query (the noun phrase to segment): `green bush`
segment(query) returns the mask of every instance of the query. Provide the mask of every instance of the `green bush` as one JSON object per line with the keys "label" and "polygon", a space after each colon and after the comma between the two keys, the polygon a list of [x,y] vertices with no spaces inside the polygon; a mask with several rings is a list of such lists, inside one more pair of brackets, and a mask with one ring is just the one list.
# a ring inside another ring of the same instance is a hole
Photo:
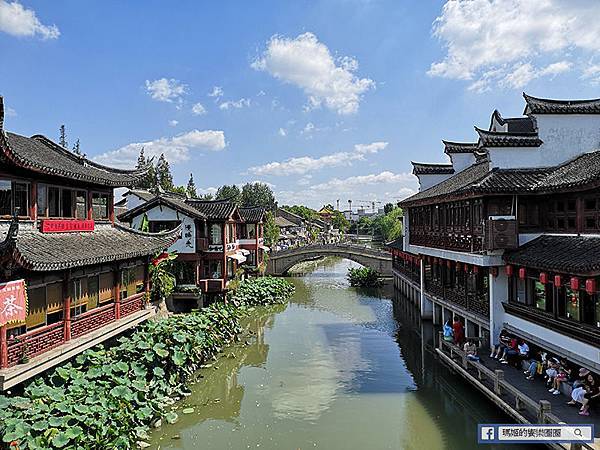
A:
{"label": "green bush", "polygon": [[53,370],[46,376],[37,378],[26,387],[22,396],[0,396],[0,437],[5,447],[24,449],[37,448],[72,448],[76,449],[137,448],[137,442],[147,439],[150,426],[161,419],[173,424],[179,416],[169,408],[175,399],[187,394],[185,382],[203,363],[212,358],[236,338],[240,330],[240,319],[253,305],[266,305],[285,302],[293,292],[293,286],[285,280],[273,278],[261,278],[243,282],[229,305],[215,304],[203,310],[183,315],[176,315],[143,324],[129,337],[120,338],[118,345],[111,348],[98,346],[79,355],[73,361]]}
{"label": "green bush", "polygon": [[379,273],[375,270],[367,267],[360,268],[348,268],[347,278],[351,286],[356,287],[376,287],[382,284]]}

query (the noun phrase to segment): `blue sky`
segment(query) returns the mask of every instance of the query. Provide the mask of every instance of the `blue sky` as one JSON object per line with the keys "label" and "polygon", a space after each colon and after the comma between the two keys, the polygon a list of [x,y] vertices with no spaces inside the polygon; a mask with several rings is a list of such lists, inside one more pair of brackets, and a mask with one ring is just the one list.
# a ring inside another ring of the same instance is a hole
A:
{"label": "blue sky", "polygon": [[407,196],[417,188],[409,161],[445,161],[441,140],[475,140],[473,125],[486,126],[495,107],[505,116],[521,115],[523,109],[522,90],[537,96],[560,98],[598,98],[600,35],[600,2],[593,0],[488,0],[424,1],[376,0],[181,2],[52,1],[0,1],[0,91],[8,108],[5,129],[27,135],[40,133],[57,140],[59,125],[66,124],[70,144],[79,137],[83,153],[106,164],[125,166],[133,163],[142,144],[148,153],[167,153],[177,184],[185,184],[191,171],[199,188],[208,193],[219,185],[258,180],[271,183],[281,204],[301,203],[316,207],[340,199],[343,207],[348,199],[389,202]]}

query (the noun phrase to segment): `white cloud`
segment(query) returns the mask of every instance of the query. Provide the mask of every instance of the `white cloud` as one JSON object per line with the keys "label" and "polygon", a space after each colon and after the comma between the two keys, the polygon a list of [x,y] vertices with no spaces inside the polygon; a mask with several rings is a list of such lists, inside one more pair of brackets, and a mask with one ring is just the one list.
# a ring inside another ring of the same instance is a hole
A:
{"label": "white cloud", "polygon": [[373,80],[366,78],[358,78],[355,74],[358,68],[358,63],[356,59],[350,57],[334,58],[326,45],[318,41],[317,37],[312,33],[307,32],[293,39],[275,35],[267,43],[267,47],[260,57],[256,58],[250,66],[255,69],[267,72],[277,79],[300,87],[308,97],[310,107],[315,108],[323,105],[339,114],[352,114],[357,112],[361,100],[364,93],[375,87]]}
{"label": "white cloud", "polygon": [[207,112],[204,106],[199,102],[195,104],[194,104],[192,108],[192,113],[195,115],[205,115]]}
{"label": "white cloud", "polygon": [[600,82],[600,64],[590,64],[589,66],[585,68],[583,72],[582,77],[584,79],[591,80],[589,81],[593,84],[599,84]]}
{"label": "white cloud", "polygon": [[169,123],[169,125],[173,127],[177,126],[179,122],[176,120],[170,120]]}
{"label": "white cloud", "polygon": [[147,92],[154,100],[170,103],[174,101],[180,102],[188,87],[177,80],[163,78],[152,81],[146,80],[145,84]]}
{"label": "white cloud", "polygon": [[223,131],[211,130],[199,131],[197,129],[171,137],[164,137],[151,141],[131,143],[121,148],[104,153],[95,157],[94,160],[100,163],[116,167],[130,168],[134,166],[142,146],[147,157],[158,156],[163,152],[171,164],[175,164],[189,160],[191,150],[199,150],[218,151],[223,150],[226,146],[225,136]]}
{"label": "white cloud", "polygon": [[279,128],[278,133],[280,136],[285,137],[287,135],[287,131],[283,128]]}
{"label": "white cloud", "polygon": [[251,103],[250,99],[242,98],[236,101],[226,101],[220,104],[219,107],[222,110],[236,109],[240,109],[245,107],[249,107]]}
{"label": "white cloud", "polygon": [[[491,83],[498,82],[502,87],[521,88],[533,79],[545,76],[552,76],[572,70],[579,54],[592,53],[600,51],[600,24],[596,19],[600,13],[600,2],[576,0],[448,0],[444,6],[441,14],[434,22],[433,35],[443,42],[446,52],[442,60],[432,63],[428,75],[471,81],[469,89],[479,92],[488,90]],[[564,60],[565,54],[570,60]],[[553,62],[559,56],[561,60]]]}
{"label": "white cloud", "polygon": [[60,36],[60,32],[56,25],[45,25],[40,22],[34,10],[24,8],[21,4],[16,1],[12,2],[8,2],[4,0],[0,0],[0,31],[14,36],[23,37],[32,37],[37,35],[43,39],[56,39]]}
{"label": "white cloud", "polygon": [[365,154],[369,153],[373,154],[386,148],[387,142],[376,142],[371,144],[359,144],[355,146],[353,151],[338,152],[316,158],[309,156],[297,157],[291,158],[282,162],[272,162],[259,166],[255,166],[248,169],[249,172],[258,175],[286,176],[291,175],[303,175],[313,171],[320,170],[326,168],[349,166],[355,161],[365,160]]}
{"label": "white cloud", "polygon": [[[278,201],[282,204],[291,204],[300,203],[315,207],[328,203],[334,203],[337,198],[341,200],[343,209],[346,205],[347,199],[390,202],[395,202],[416,193],[417,189],[416,178],[409,173],[396,173],[385,171],[384,172],[354,176],[342,179],[336,178],[298,190],[283,190],[276,193]],[[301,186],[308,186],[311,180],[304,177],[297,182]]]}
{"label": "white cloud", "polygon": [[214,86],[211,92],[207,94],[210,97],[216,98],[217,99],[223,96],[224,93],[222,88],[219,86]]}

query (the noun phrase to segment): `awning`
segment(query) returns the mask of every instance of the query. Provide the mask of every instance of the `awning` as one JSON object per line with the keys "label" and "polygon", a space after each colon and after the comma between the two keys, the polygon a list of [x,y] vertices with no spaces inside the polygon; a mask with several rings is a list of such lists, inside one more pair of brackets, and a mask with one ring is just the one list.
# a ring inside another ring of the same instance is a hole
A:
{"label": "awning", "polygon": [[245,249],[239,249],[238,253],[240,253],[245,256],[249,255],[251,252],[249,250]]}
{"label": "awning", "polygon": [[228,255],[228,259],[229,258],[236,260],[238,263],[242,263],[246,261],[246,257],[242,254],[240,252],[236,252],[235,254]]}
{"label": "awning", "polygon": [[260,246],[260,247],[263,251],[268,252],[270,251],[270,248],[266,246],[262,245],[264,246]]}

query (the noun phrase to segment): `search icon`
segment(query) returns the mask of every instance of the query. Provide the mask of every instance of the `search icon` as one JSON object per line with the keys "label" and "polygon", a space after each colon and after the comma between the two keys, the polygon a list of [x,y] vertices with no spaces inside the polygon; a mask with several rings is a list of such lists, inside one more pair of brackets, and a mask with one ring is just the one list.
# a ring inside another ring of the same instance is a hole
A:
{"label": "search icon", "polygon": [[581,437],[582,437],[582,432],[580,428],[576,428],[575,430],[574,428],[574,435]]}

